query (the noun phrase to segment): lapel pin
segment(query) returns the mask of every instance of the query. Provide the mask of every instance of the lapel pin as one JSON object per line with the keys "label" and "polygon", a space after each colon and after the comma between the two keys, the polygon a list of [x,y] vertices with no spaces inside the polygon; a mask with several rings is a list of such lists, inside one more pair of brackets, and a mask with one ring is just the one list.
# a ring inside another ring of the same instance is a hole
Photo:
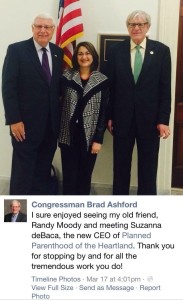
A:
{"label": "lapel pin", "polygon": [[56,53],[54,56],[57,57]]}
{"label": "lapel pin", "polygon": [[150,54],[153,55],[155,53],[152,51],[150,51]]}

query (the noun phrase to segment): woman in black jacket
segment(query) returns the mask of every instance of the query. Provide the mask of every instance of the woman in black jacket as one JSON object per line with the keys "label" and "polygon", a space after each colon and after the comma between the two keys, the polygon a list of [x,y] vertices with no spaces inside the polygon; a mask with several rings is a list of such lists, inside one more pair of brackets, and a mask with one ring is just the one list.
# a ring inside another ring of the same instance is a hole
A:
{"label": "woman in black jacket", "polygon": [[72,60],[73,68],[64,72],[63,77],[63,93],[61,119],[61,125],[59,137],[59,145],[61,149],[61,154],[63,178],[63,195],[89,195],[91,186],[91,178],[97,155],[100,152],[107,123],[107,110],[109,94],[107,77],[97,70],[99,59],[98,55],[93,45],[88,42],[80,42],[76,48]]}

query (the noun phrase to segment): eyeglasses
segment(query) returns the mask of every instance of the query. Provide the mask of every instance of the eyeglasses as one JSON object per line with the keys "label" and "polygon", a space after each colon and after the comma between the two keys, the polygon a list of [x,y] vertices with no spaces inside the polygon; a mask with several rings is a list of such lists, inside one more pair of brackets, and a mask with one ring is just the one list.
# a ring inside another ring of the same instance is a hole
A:
{"label": "eyeglasses", "polygon": [[45,30],[49,30],[48,31],[54,28],[56,26],[51,25],[53,26],[43,25],[37,25],[35,24],[33,25],[36,29],[41,30],[43,27]]}
{"label": "eyeglasses", "polygon": [[133,29],[137,26],[141,29],[145,27],[146,24],[149,24],[146,22],[144,23],[128,23],[128,27],[130,28],[134,28]]}

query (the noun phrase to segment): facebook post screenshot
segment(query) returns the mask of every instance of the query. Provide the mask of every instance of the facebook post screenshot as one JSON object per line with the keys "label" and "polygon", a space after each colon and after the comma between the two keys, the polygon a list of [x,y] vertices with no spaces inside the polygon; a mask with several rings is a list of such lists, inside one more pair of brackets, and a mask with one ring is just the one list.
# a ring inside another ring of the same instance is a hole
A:
{"label": "facebook post screenshot", "polygon": [[183,0],[0,0],[1,40],[0,63],[0,80],[1,84],[0,101],[0,246],[0,300],[183,300],[183,112]]}
{"label": "facebook post screenshot", "polygon": [[[183,267],[182,250],[182,234],[183,220],[182,216],[183,204],[182,197],[146,197],[142,198],[132,197],[112,197],[108,196],[94,197],[77,197],[34,197],[14,199],[1,199],[1,288],[0,299],[6,300],[55,299],[71,300],[98,299],[102,300],[137,299],[178,300],[183,299],[182,290],[182,280],[181,271]],[[20,203],[22,221],[15,222],[8,218],[12,209],[16,210]]]}

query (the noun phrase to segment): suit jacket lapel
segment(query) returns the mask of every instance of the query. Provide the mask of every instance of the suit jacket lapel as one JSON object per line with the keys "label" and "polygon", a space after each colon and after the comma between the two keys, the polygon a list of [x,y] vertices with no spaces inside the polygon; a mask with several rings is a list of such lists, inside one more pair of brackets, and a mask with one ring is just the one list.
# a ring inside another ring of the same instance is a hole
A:
{"label": "suit jacket lapel", "polygon": [[20,212],[17,217],[16,222],[20,222],[21,221],[21,217]]}
{"label": "suit jacket lapel", "polygon": [[55,52],[55,48],[51,43],[49,44],[52,58],[52,74],[51,83],[54,79],[54,78],[57,74],[56,70],[58,65],[58,56],[56,50]]}
{"label": "suit jacket lapel", "polygon": [[41,65],[36,49],[32,38],[27,41],[27,52],[31,60],[38,72],[44,80],[46,82],[47,82],[46,78],[44,74],[44,72]]}
{"label": "suit jacket lapel", "polygon": [[142,67],[141,73],[140,73],[138,81],[143,77],[143,75],[147,76],[148,70],[150,70],[153,58],[154,52],[155,54],[154,43],[152,41],[147,39],[146,48],[144,57],[144,61]]}
{"label": "suit jacket lapel", "polygon": [[[122,42],[120,43],[125,43],[120,46],[124,47],[120,50],[123,51],[123,61],[124,69],[126,73],[126,75],[129,79],[130,83],[134,83],[134,80],[131,66],[131,62],[130,45],[130,39],[129,39]],[[119,56],[120,58],[120,53]]]}

